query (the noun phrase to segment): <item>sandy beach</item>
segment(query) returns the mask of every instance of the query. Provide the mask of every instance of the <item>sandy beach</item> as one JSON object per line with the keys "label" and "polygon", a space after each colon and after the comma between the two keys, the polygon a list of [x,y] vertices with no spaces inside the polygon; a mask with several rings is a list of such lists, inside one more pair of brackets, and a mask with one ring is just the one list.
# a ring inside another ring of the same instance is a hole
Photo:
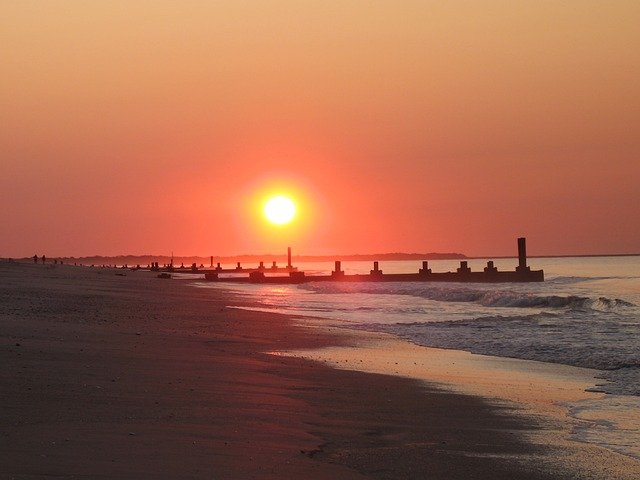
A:
{"label": "sandy beach", "polygon": [[[407,478],[472,479],[639,478],[638,462],[591,445],[558,442],[563,430],[553,419],[554,403],[538,402],[535,408],[519,408],[516,396],[496,403],[494,394],[456,372],[425,381],[425,372],[393,372],[374,368],[338,369],[325,352],[349,353],[346,362],[372,358],[362,335],[313,327],[286,316],[226,307],[244,302],[221,291],[196,289],[184,281],[158,279],[150,272],[2,262],[0,266],[0,324],[1,354],[0,425],[0,477],[9,479],[64,478],[237,478],[394,479]],[[563,391],[574,392],[589,380],[578,378]],[[307,352],[307,357],[272,354],[273,352]],[[453,390],[444,386],[448,381],[469,387]],[[516,395],[532,396],[525,391],[526,380]],[[309,352],[324,352],[315,361]]]}

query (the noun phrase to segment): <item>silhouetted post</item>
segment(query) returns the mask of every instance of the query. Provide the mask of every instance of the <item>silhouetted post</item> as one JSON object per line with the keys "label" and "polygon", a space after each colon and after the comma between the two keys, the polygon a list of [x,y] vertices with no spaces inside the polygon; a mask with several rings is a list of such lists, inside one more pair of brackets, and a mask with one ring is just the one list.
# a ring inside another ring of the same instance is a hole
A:
{"label": "silhouetted post", "polygon": [[382,273],[382,272],[379,268],[379,263],[378,261],[374,261],[374,269],[370,271],[370,275],[381,275]]}
{"label": "silhouetted post", "polygon": [[422,263],[422,267],[421,270],[420,268],[418,273],[422,275],[424,275],[428,274],[432,272],[432,270],[428,268],[428,261],[423,261]]}
{"label": "silhouetted post", "polygon": [[515,271],[522,272],[526,272],[530,270],[527,265],[526,242],[526,238],[521,236],[518,240],[518,250],[519,264]]}
{"label": "silhouetted post", "polygon": [[469,267],[468,266],[467,261],[462,261],[460,262],[460,266],[457,270],[458,273],[470,273],[471,271]]}
{"label": "silhouetted post", "polygon": [[339,261],[335,261],[335,265],[334,270],[331,274],[333,276],[342,276],[344,275],[344,271],[341,270],[341,262]]}
{"label": "silhouetted post", "polygon": [[213,267],[213,256],[211,256],[210,259],[210,266]]}
{"label": "silhouetted post", "polygon": [[487,265],[484,269],[484,272],[487,273],[495,273],[498,271],[496,267],[495,268],[494,263],[493,261],[489,261],[488,260]]}
{"label": "silhouetted post", "polygon": [[292,267],[291,258],[291,247],[288,247],[287,250],[287,256],[288,260],[287,267],[290,268]]}
{"label": "silhouetted post", "polygon": [[518,239],[518,249],[519,263],[519,267],[523,268],[527,266],[526,249],[526,238],[522,237]]}

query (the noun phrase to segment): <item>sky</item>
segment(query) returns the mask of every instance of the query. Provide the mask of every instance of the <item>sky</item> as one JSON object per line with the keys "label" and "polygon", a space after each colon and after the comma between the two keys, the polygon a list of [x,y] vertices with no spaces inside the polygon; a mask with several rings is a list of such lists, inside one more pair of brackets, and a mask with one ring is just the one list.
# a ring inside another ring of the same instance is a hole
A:
{"label": "sky", "polygon": [[[217,255],[284,252],[290,244],[298,254],[405,252],[459,252],[475,256],[516,254],[516,237],[527,236],[530,255],[640,253],[640,1],[406,0],[133,1],[5,0],[0,6],[0,257],[142,254]],[[296,221],[280,227],[265,223],[260,205],[275,192],[293,196],[298,206]]]}

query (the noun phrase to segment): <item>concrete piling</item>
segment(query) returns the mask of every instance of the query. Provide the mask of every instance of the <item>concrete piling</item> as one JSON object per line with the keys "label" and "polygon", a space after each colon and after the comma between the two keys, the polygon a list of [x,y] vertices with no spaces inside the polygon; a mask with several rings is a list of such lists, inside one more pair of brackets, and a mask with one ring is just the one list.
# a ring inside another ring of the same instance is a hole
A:
{"label": "concrete piling", "polygon": [[428,266],[428,261],[422,261],[422,268],[417,272],[421,275],[426,275],[431,273],[432,271]]}
{"label": "concrete piling", "polygon": [[383,271],[379,269],[379,263],[378,261],[374,261],[374,266],[373,270],[370,270],[370,275],[382,275]]}
{"label": "concrete piling", "polygon": [[333,277],[340,276],[344,276],[344,271],[341,270],[341,262],[339,261],[335,261],[334,269],[335,270],[331,272],[331,276]]}
{"label": "concrete piling", "polygon": [[460,266],[457,270],[458,273],[470,273],[471,271],[468,265],[467,261],[462,261],[460,262]]}
{"label": "concrete piling", "polygon": [[494,266],[494,262],[493,261],[489,261],[488,260],[487,265],[484,269],[484,272],[487,273],[497,273],[498,269]]}
{"label": "concrete piling", "polygon": [[524,236],[517,239],[518,245],[518,253],[519,263],[517,268],[516,266],[516,272],[527,272],[531,270],[527,265],[526,241],[526,239]]}

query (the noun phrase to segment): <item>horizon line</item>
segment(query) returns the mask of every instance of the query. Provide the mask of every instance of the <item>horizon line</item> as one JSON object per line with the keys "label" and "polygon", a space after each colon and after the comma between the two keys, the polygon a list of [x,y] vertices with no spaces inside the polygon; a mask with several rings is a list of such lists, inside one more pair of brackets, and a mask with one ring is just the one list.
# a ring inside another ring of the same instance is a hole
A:
{"label": "horizon line", "polygon": [[[335,258],[348,257],[405,256],[413,256],[417,257],[424,256],[449,256],[452,260],[461,258],[470,259],[497,259],[518,258],[518,254],[498,255],[469,255],[458,252],[387,252],[379,253],[324,254],[297,254],[291,256],[303,262],[305,258],[321,258],[330,261]],[[46,256],[51,259],[76,259],[74,260],[97,258],[140,258],[144,257],[184,259],[190,258],[207,259],[231,259],[245,257],[256,258],[261,257],[278,257],[287,258],[287,254],[280,253],[276,254],[270,253],[249,254],[251,253],[222,255],[185,255],[153,254],[148,253],[144,254],[128,254],[106,255],[97,254],[91,255],[74,256],[68,255]],[[640,256],[640,252],[634,253],[594,253],[572,254],[529,254],[526,258],[575,258],[598,257],[615,257]],[[23,257],[0,257],[3,261],[12,260],[33,260],[33,255]]]}

